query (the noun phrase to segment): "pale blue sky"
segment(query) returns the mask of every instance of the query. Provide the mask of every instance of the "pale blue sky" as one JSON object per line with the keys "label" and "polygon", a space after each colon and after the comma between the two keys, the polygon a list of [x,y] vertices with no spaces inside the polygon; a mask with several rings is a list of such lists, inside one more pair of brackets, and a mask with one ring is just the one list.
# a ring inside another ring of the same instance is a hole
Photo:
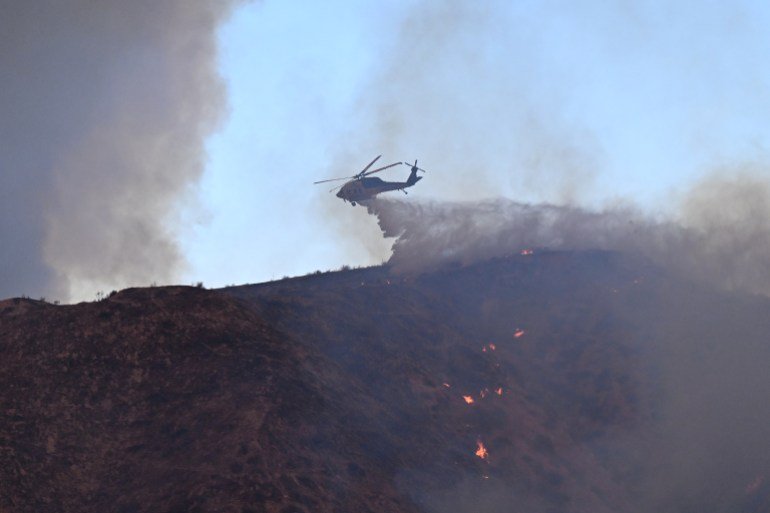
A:
{"label": "pale blue sky", "polygon": [[[766,142],[770,133],[770,72],[766,61],[770,51],[770,10],[761,2],[553,2],[448,2],[264,1],[243,6],[221,30],[221,72],[228,84],[230,112],[221,129],[208,143],[210,163],[199,190],[206,215],[187,226],[181,243],[190,263],[186,281],[204,281],[208,286],[261,281],[341,266],[378,263],[387,256],[388,242],[381,242],[376,224],[362,209],[345,205],[313,180],[353,174],[380,152],[384,163],[416,158],[430,171],[407,198],[412,202],[427,198],[454,200],[501,196],[524,201],[571,201],[596,208],[622,197],[656,213],[697,178],[718,167],[766,160]],[[390,171],[382,178],[403,180],[408,168]]]}

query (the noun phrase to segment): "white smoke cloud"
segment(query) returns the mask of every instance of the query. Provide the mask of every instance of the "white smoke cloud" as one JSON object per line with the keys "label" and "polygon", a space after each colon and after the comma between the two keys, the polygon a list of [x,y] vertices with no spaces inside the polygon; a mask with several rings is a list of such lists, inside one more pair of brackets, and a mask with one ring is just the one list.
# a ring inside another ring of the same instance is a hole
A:
{"label": "white smoke cloud", "polygon": [[0,92],[0,142],[2,153],[0,235],[4,244],[0,254],[0,295],[41,294],[62,298],[80,297],[98,290],[174,279],[185,262],[174,237],[173,214],[199,178],[204,164],[204,139],[216,126],[224,107],[223,84],[216,70],[216,29],[237,1],[172,0],[168,1],[98,2],[45,0],[33,2],[7,2],[0,6],[0,67],[3,71],[3,86]]}
{"label": "white smoke cloud", "polygon": [[725,289],[770,294],[770,184],[760,174],[713,176],[700,182],[683,199],[677,214],[667,219],[651,217],[630,204],[595,211],[574,206],[532,205],[501,199],[478,202],[416,202],[378,199],[369,204],[369,212],[376,215],[384,236],[395,238],[389,263],[399,272],[417,272],[448,263],[466,264],[485,259],[510,255],[529,248],[575,250],[597,249],[620,251],[641,256],[681,276]]}

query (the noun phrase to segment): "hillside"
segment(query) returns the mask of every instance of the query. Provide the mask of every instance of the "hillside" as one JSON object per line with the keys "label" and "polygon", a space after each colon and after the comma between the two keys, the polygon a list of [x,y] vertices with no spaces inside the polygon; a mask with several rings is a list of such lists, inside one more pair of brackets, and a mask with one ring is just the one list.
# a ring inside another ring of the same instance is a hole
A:
{"label": "hillside", "polygon": [[765,434],[770,383],[764,368],[769,358],[770,302],[764,298],[722,293],[680,280],[640,260],[612,252],[538,252],[413,275],[399,275],[382,266],[217,290],[177,287],[127,289],[99,302],[60,307],[18,298],[0,302],[0,511],[240,512],[570,512],[721,511],[756,513],[770,510],[770,445]]}

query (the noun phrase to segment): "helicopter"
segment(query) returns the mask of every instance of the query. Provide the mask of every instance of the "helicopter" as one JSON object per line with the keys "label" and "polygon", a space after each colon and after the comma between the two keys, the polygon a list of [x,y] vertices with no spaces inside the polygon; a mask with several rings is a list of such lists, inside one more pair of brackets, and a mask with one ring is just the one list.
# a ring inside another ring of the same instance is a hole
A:
{"label": "helicopter", "polygon": [[[407,194],[406,188],[413,186],[423,177],[417,177],[417,171],[427,171],[417,166],[417,159],[413,164],[398,162],[369,171],[370,167],[383,155],[379,155],[373,160],[361,171],[355,175],[349,177],[321,180],[313,183],[317,184],[348,179],[346,183],[329,191],[333,192],[338,189],[336,196],[346,202],[350,202],[353,207],[359,202],[365,201],[373,198],[380,193],[395,190],[400,190]],[[369,177],[369,175],[403,164],[411,166],[411,173],[405,182],[389,182],[376,177]]]}

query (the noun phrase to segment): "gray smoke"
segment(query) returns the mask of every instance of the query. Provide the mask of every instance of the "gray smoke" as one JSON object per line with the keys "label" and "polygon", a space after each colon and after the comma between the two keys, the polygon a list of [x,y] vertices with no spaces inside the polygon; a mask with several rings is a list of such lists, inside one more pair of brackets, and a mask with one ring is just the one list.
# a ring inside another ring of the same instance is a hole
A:
{"label": "gray smoke", "polygon": [[[430,170],[427,179],[409,192],[418,195],[426,193],[446,198],[465,198],[474,200],[497,195],[535,198],[551,202],[572,203],[584,196],[603,167],[602,150],[593,134],[567,113],[560,92],[554,88],[539,52],[530,42],[538,39],[537,28],[528,25],[519,10],[508,2],[451,2],[418,2],[409,8],[395,32],[396,38],[357,102],[358,129],[350,131],[333,150],[335,169],[344,169],[352,162],[366,163],[376,154],[383,153],[383,162],[420,160],[421,165]],[[355,233],[355,242],[372,227],[359,212],[338,210],[345,218],[328,216],[345,238]],[[371,263],[379,263],[382,258],[382,247],[366,241]],[[388,171],[384,179],[404,181],[408,173],[407,167]]]}
{"label": "gray smoke", "polygon": [[[450,203],[378,200],[368,204],[369,213],[376,215],[384,236],[395,238],[390,263],[397,272],[419,272],[450,264],[465,264],[533,249],[535,253],[548,249],[570,250],[599,249],[618,251],[649,261],[664,269],[666,278],[650,307],[619,305],[613,315],[626,316],[648,328],[627,333],[625,341],[637,352],[654,382],[654,418],[626,432],[613,434],[591,442],[635,469],[627,483],[632,504],[621,511],[760,511],[751,507],[753,490],[765,482],[768,465],[766,426],[770,420],[764,407],[770,392],[765,363],[770,359],[768,298],[741,293],[770,295],[770,186],[761,165],[749,165],[721,172],[696,184],[667,219],[650,217],[631,205],[594,211],[578,207],[524,204],[502,199],[479,202]],[[475,511],[475,506],[460,493],[453,495],[455,511]],[[510,501],[492,499],[490,511],[504,511]]]}
{"label": "gray smoke", "polygon": [[[678,4],[663,12],[657,5],[600,2],[531,4],[498,1],[414,2],[405,12],[394,38],[357,102],[358,123],[334,152],[340,163],[369,161],[371,154],[383,153],[389,161],[418,159],[431,173],[409,193],[462,201],[502,196],[526,203],[599,206],[620,196],[647,194],[645,205],[669,192],[668,187],[688,188],[693,185],[672,180],[666,175],[692,177],[718,160],[732,162],[757,157],[755,140],[764,141],[762,126],[767,126],[765,92],[768,78],[756,64],[766,52],[762,29],[763,12],[746,2],[700,6],[698,16],[692,16],[690,4]],[[685,235],[697,237],[705,218],[676,217],[672,219],[696,230]],[[660,184],[657,192],[645,191],[644,184],[654,180]],[[640,169],[636,162],[653,162],[657,169]],[[350,156],[351,148],[370,148],[364,154]],[[736,143],[736,134],[746,135]]]}
{"label": "gray smoke", "polygon": [[690,280],[702,282],[724,289],[770,294],[770,183],[760,176],[745,174],[728,177],[716,176],[699,182],[683,199],[677,214],[668,219],[654,218],[629,204],[597,211],[572,206],[532,205],[501,199],[478,202],[412,202],[379,199],[368,204],[369,212],[376,215],[384,236],[395,237],[389,262],[397,272],[414,272],[449,263],[469,264],[475,261],[514,254],[526,249],[555,249],[574,250],[599,249],[620,251],[640,255]]}
{"label": "gray smoke", "polygon": [[0,91],[0,270],[0,297],[16,294],[47,295],[64,299],[130,284],[143,284],[174,279],[184,262],[174,238],[174,213],[199,178],[204,164],[204,139],[215,127],[224,107],[223,85],[216,71],[216,30],[237,0],[100,1],[70,0],[42,0],[31,2],[0,2],[0,68],[3,82]]}

